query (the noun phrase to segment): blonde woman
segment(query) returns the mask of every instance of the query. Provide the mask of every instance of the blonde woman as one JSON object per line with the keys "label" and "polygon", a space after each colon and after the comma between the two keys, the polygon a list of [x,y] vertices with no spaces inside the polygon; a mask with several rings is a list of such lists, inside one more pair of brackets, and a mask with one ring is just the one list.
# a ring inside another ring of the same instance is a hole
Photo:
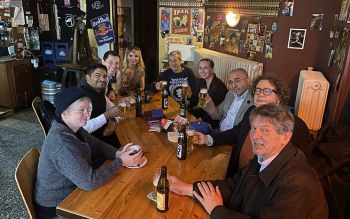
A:
{"label": "blonde woman", "polygon": [[127,51],[124,58],[124,62],[122,71],[121,76],[121,82],[119,90],[119,93],[123,94],[127,94],[134,91],[138,86],[142,90],[144,89],[145,85],[145,66],[142,57],[141,51],[138,47],[132,47],[127,50]]}

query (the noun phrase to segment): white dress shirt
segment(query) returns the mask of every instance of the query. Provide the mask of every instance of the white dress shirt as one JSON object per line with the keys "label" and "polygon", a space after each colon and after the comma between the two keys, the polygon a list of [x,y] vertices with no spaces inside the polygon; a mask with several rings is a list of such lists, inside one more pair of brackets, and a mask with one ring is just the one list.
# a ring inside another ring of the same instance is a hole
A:
{"label": "white dress shirt", "polygon": [[[90,133],[94,132],[95,131],[107,123],[107,119],[105,118],[104,114],[102,114],[97,117],[88,120],[86,125],[83,128]],[[114,106],[115,106],[106,96],[106,111]]]}
{"label": "white dress shirt", "polygon": [[244,99],[248,92],[249,91],[245,91],[241,96],[236,96],[238,95],[234,94],[234,99],[228,111],[226,116],[220,124],[220,131],[222,132],[227,130],[233,128],[234,122],[238,112],[242,104]]}

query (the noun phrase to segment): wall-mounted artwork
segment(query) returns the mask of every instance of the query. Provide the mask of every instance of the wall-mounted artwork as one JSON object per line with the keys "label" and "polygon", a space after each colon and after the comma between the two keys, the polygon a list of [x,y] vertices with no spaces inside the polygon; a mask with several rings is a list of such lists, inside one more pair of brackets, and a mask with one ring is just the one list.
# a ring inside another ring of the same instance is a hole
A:
{"label": "wall-mounted artwork", "polygon": [[190,35],[190,31],[191,13],[191,9],[187,8],[173,8],[172,15],[172,29],[171,33],[174,34]]}
{"label": "wall-mounted artwork", "polygon": [[204,9],[200,9],[196,8],[197,9],[192,9],[192,28],[193,28],[195,32],[203,32],[204,18],[205,11]]}
{"label": "wall-mounted artwork", "polygon": [[170,8],[163,8],[161,11],[161,22],[160,20],[161,26],[161,35],[163,39],[166,35],[168,35],[170,31]]}
{"label": "wall-mounted artwork", "polygon": [[306,29],[295,29],[291,28],[290,30],[288,44],[288,48],[293,49],[303,49],[304,47],[305,40],[306,34]]}
{"label": "wall-mounted artwork", "polygon": [[310,27],[311,30],[322,30],[323,26],[323,22],[324,14],[312,14],[312,17]]}
{"label": "wall-mounted artwork", "polygon": [[294,4],[294,0],[284,0],[282,3],[281,10],[281,14],[284,16],[293,16]]}
{"label": "wall-mounted artwork", "polygon": [[227,28],[225,34],[225,40],[224,49],[225,51],[233,53],[238,54],[240,44],[241,32],[238,30]]}

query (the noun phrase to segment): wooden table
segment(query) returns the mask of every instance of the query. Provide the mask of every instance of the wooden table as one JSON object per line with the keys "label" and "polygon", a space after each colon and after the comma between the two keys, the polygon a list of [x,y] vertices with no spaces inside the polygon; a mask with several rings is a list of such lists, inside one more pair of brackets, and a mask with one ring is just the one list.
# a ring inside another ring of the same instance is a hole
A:
{"label": "wooden table", "polygon": [[[150,132],[143,118],[135,118],[135,109],[128,111],[128,118],[120,122],[116,128],[116,132],[122,145],[130,142],[141,145],[148,162],[143,168],[135,169],[121,168],[111,180],[99,189],[87,192],[77,189],[64,200],[57,208],[58,214],[70,218],[208,218],[208,215],[202,207],[194,202],[192,198],[185,196],[179,196],[170,192],[169,203],[169,210],[165,213],[161,213],[156,210],[155,203],[147,198],[147,194],[151,192],[153,187],[152,180],[152,173],[154,169],[166,165],[168,169],[168,174],[177,176],[187,182],[191,182],[199,180],[210,179],[224,178],[226,171],[232,148],[230,146],[226,146],[211,148],[204,146],[194,146],[194,150],[190,153],[185,161],[178,160],[176,155],[177,143],[172,143],[167,140],[166,133]],[[173,118],[179,113],[179,105],[174,101],[169,99],[169,107],[165,112],[168,118]],[[143,111],[161,107],[161,100],[159,94],[153,96],[152,103],[143,104]]]}

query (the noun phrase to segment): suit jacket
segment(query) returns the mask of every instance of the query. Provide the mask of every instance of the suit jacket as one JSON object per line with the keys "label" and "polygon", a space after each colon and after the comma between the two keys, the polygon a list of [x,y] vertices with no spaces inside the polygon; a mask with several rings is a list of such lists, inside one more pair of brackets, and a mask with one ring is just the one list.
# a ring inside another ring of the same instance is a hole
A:
{"label": "suit jacket", "polygon": [[[226,95],[226,96],[223,102],[217,106],[217,107],[210,103],[205,106],[204,109],[210,116],[213,119],[221,119],[220,123],[225,119],[233,101],[234,101],[234,95],[233,91],[229,91]],[[247,93],[238,112],[234,121],[234,125],[232,126],[236,126],[243,118],[245,113],[249,107],[253,105],[253,98],[250,92],[248,90]]]}
{"label": "suit jacket", "polygon": [[[312,219],[324,219],[328,218],[328,209],[321,185],[315,172],[309,165],[303,153],[291,144],[288,144],[266,168],[259,173],[260,164],[259,166],[256,156],[250,161],[248,165],[236,174],[233,178],[222,180],[213,181],[214,188],[218,184],[222,195],[224,205],[215,207],[211,213],[210,218],[216,219],[235,218],[239,219],[258,218],[274,219],[279,218]],[[192,188],[200,194],[197,183],[194,183]]]}

